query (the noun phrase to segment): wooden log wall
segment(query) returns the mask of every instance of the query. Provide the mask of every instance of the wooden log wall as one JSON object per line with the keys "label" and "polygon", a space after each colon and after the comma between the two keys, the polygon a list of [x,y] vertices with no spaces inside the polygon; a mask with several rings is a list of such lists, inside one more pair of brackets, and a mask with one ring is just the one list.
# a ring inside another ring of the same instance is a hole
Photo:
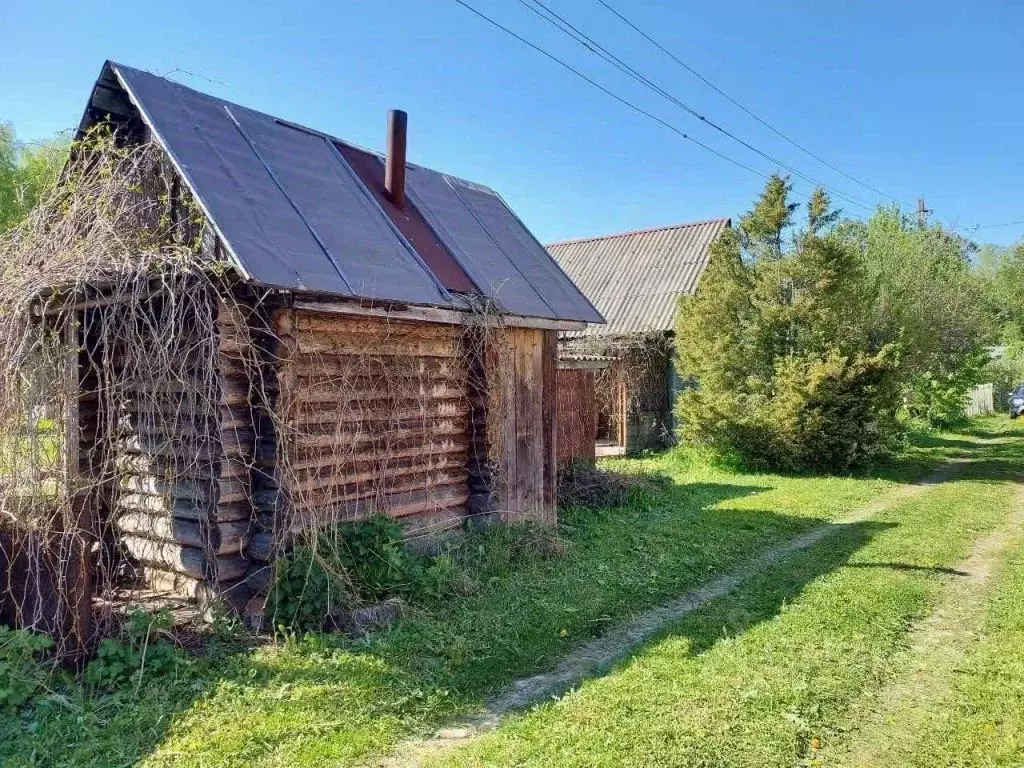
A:
{"label": "wooden log wall", "polygon": [[[279,339],[277,377],[280,390],[276,421],[281,432],[260,445],[260,461],[274,477],[257,500],[264,539],[268,533],[265,514],[277,514],[277,544],[305,530],[337,522],[362,519],[378,513],[392,516],[402,522],[411,538],[435,534],[460,526],[466,518],[469,494],[470,406],[467,356],[460,326],[407,322],[283,308],[274,317],[274,328]],[[259,556],[272,551],[275,541],[259,540]]]}
{"label": "wooden log wall", "polygon": [[595,446],[597,431],[597,407],[595,399],[595,371],[586,369],[558,369],[557,374],[557,454],[559,464],[575,462],[593,463],[595,459]]}
{"label": "wooden log wall", "polygon": [[176,344],[192,349],[197,360],[215,359],[216,366],[186,364],[175,376],[154,381],[125,372],[120,397],[113,397],[114,463],[111,498],[118,545],[140,564],[149,585],[204,599],[220,596],[238,604],[269,582],[272,559],[303,532],[380,513],[399,519],[411,540],[431,540],[461,527],[472,515],[496,515],[506,521],[554,522],[556,435],[556,332],[521,328],[484,330],[446,324],[390,320],[285,307],[272,311],[266,329],[211,296],[211,322],[184,326],[174,336]]}
{"label": "wooden log wall", "polygon": [[159,370],[156,380],[129,374],[120,396],[117,426],[115,511],[114,518],[121,546],[141,565],[148,585],[205,600],[217,595],[231,599],[230,591],[245,575],[251,563],[245,551],[251,537],[253,513],[250,489],[250,472],[255,456],[256,442],[250,398],[252,377],[248,334],[239,331],[246,321],[223,303],[211,297],[208,308],[215,323],[199,321],[180,325],[173,336],[183,355],[183,370],[172,378]]}

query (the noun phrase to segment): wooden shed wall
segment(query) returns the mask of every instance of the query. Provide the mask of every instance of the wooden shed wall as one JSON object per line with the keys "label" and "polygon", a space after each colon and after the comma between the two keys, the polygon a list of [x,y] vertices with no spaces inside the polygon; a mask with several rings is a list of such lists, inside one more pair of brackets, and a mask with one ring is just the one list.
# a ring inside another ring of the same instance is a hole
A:
{"label": "wooden shed wall", "polygon": [[507,328],[494,338],[487,352],[490,413],[487,418],[488,440],[497,469],[493,505],[502,519],[514,522],[528,520],[554,524],[556,511],[557,401],[557,331],[523,328]]}
{"label": "wooden shed wall", "polygon": [[378,512],[398,518],[415,534],[440,531],[460,525],[467,516],[470,408],[467,384],[467,363],[459,326],[386,320],[286,308],[275,315],[274,326],[280,341],[277,370],[279,390],[278,419],[284,433],[276,436],[276,470],[283,530],[291,532],[331,522],[362,519]]}
{"label": "wooden shed wall", "polygon": [[595,371],[584,369],[558,369],[557,374],[557,422],[558,426],[557,441],[558,463],[565,463],[579,461],[592,463],[595,459],[595,446],[598,416],[595,395]]}
{"label": "wooden shed wall", "polygon": [[[215,371],[201,363],[185,364],[178,379],[147,380],[144,369],[124,372],[123,392],[109,393],[104,399],[117,405],[116,479],[114,520],[122,546],[142,565],[149,585],[195,596],[223,592],[243,577],[250,563],[244,552],[250,536],[253,514],[249,491],[249,472],[253,459],[255,444],[249,400],[249,381],[236,328],[240,320],[213,298],[209,306],[213,322],[183,322],[175,335],[180,352],[189,349],[195,361],[215,359]],[[220,332],[209,336],[209,328],[216,327]]]}
{"label": "wooden shed wall", "polygon": [[[199,356],[217,360],[212,376],[208,365],[186,366],[179,380],[151,382],[125,371],[123,396],[103,399],[116,404],[116,469],[111,495],[119,545],[141,564],[149,585],[203,598],[234,592],[241,599],[268,579],[268,563],[302,531],[382,513],[400,520],[412,540],[458,528],[469,518],[471,487],[477,502],[471,512],[507,520],[554,522],[556,498],[556,334],[552,331],[512,328],[483,331],[459,325],[396,320],[293,308],[277,308],[262,331],[241,305],[210,300],[213,335],[201,336],[208,323],[183,326],[176,339]],[[109,418],[93,415],[94,431]]]}

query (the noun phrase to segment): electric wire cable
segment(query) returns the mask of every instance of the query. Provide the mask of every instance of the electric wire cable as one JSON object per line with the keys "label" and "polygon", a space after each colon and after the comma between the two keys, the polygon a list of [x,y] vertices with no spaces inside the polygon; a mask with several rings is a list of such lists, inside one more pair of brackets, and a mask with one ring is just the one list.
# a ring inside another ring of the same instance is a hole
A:
{"label": "electric wire cable", "polygon": [[516,0],[523,6],[560,30],[596,56],[611,64],[628,76],[672,103],[711,128],[779,167],[808,183],[825,189],[835,197],[870,211],[875,208],[871,202],[852,194],[843,192],[828,184],[769,154],[710,119],[666,90],[616,55],[549,7],[541,0]]}
{"label": "electric wire cable", "polygon": [[841,169],[791,137],[733,97],[667,48],[605,0],[597,0],[598,3],[681,67],[732,104],[785,141],[829,169],[855,183],[883,197],[904,206],[905,202],[896,197]]}

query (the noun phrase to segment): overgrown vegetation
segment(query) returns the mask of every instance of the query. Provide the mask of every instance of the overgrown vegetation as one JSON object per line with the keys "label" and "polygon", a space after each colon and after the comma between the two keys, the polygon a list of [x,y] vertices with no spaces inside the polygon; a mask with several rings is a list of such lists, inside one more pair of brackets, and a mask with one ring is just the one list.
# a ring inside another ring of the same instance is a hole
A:
{"label": "overgrown vegetation", "polygon": [[981,281],[970,265],[974,245],[937,227],[917,228],[895,209],[880,209],[866,222],[842,221],[820,188],[810,199],[801,225],[788,181],[775,175],[751,211],[715,244],[697,296],[681,299],[676,327],[679,372],[699,385],[682,393],[677,404],[682,440],[709,445],[726,454],[738,455],[751,467],[842,472],[873,462],[897,445],[910,421],[947,428],[962,421],[967,393],[982,379],[995,324]]}
{"label": "overgrown vegetation", "polygon": [[15,630],[0,624],[0,712],[14,714],[44,688],[49,678],[50,667],[42,662],[42,655],[53,646],[53,641],[49,636],[26,630]]}
{"label": "overgrown vegetation", "polygon": [[276,627],[291,632],[318,631],[338,625],[342,613],[367,602],[374,602],[393,597],[416,601],[442,598],[465,586],[464,574],[456,565],[457,549],[431,556],[416,553],[403,544],[403,529],[391,518],[376,516],[364,521],[342,524],[322,533],[316,542],[300,544],[278,558],[275,563],[275,581],[269,596],[268,613]]}
{"label": "overgrown vegetation", "polygon": [[[774,178],[752,212],[717,244],[699,296],[683,304],[679,322],[682,373],[701,382],[679,401],[686,447],[664,455],[563,471],[560,529],[496,525],[435,556],[416,555],[403,546],[399,526],[384,517],[330,528],[305,538],[278,560],[268,612],[283,641],[254,650],[213,643],[205,657],[191,657],[177,645],[167,613],[132,612],[79,677],[56,671],[46,658],[52,644],[45,636],[0,627],[0,763],[7,765],[170,764],[203,765],[354,764],[379,755],[398,740],[474,709],[494,690],[520,676],[550,669],[565,652],[603,632],[606,627],[739,565],[752,555],[921,475],[941,457],[978,451],[969,433],[953,439],[917,432],[918,444],[896,461],[884,460],[913,427],[957,424],[967,389],[1000,369],[1008,382],[1024,375],[1024,293],[1024,250],[1004,251],[973,269],[973,245],[938,228],[918,228],[895,210],[881,210],[867,222],[843,222],[819,191],[798,227],[786,180]],[[559,739],[566,762],[628,762],[639,754],[658,764],[671,757],[633,739],[659,722],[673,758],[715,750],[742,765],[815,759],[823,731],[857,692],[878,679],[912,621],[932,606],[942,575],[978,531],[990,528],[1008,497],[1006,474],[1019,471],[1021,455],[989,446],[974,478],[943,491],[937,512],[927,502],[892,511],[878,528],[845,529],[829,552],[800,554],[677,628],[687,639],[657,649],[648,663],[595,693],[517,721],[464,761],[552,762],[552,739]],[[125,300],[150,301],[136,291],[154,267],[192,265],[191,243],[174,234],[150,246],[146,260],[92,256],[83,275],[73,246],[63,266],[75,280],[98,276],[121,280]],[[0,133],[0,229],[17,220],[63,161],[48,164]],[[338,614],[393,596],[414,608],[392,627],[353,638],[329,632]],[[739,467],[840,472],[870,463],[876,472],[858,477],[800,477],[745,473]],[[118,217],[153,217],[161,206],[117,208],[118,200],[98,199]],[[701,707],[714,709],[724,736],[687,716]],[[968,690],[982,702],[995,672],[981,669]],[[1008,353],[990,364],[984,347],[1001,337]],[[102,233],[90,229],[78,244],[100,243]],[[28,294],[18,288],[6,303],[18,307]],[[664,680],[685,681],[682,692],[658,686]],[[1012,689],[1001,691],[1008,707],[1021,703]],[[1005,653],[994,647],[991,664],[1006,663]],[[176,373],[173,360],[164,360],[157,372]],[[41,182],[7,181],[15,171]],[[983,715],[962,714],[965,730]],[[152,163],[143,153],[124,162]],[[175,229],[161,217],[156,231]]]}
{"label": "overgrown vegetation", "polygon": [[988,358],[987,347],[993,341],[1000,322],[986,293],[984,280],[974,266],[977,245],[937,225],[923,228],[895,208],[880,208],[867,222],[844,222],[839,229],[844,242],[854,249],[863,268],[866,301],[862,307],[872,338],[900,344],[899,377],[904,417],[937,426],[949,426],[963,421],[963,405],[969,389],[984,380],[982,370]]}
{"label": "overgrown vegetation", "polygon": [[153,613],[142,610],[133,610],[125,620],[118,635],[101,639],[95,656],[86,667],[83,677],[86,684],[94,689],[112,689],[124,685],[131,685],[137,690],[146,675],[158,679],[174,671],[184,660],[181,651],[175,647],[172,633],[172,617],[166,609]]}
{"label": "overgrown vegetation", "polygon": [[1024,242],[1007,248],[988,246],[982,248],[977,259],[979,272],[989,301],[989,305],[999,330],[993,357],[983,374],[986,380],[993,382],[997,408],[1006,405],[1006,396],[1024,381]]}

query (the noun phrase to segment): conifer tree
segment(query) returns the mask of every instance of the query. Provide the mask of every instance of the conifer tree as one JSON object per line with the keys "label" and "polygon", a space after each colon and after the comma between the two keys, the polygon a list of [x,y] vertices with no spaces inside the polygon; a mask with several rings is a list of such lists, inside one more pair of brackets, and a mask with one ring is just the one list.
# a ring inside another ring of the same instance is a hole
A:
{"label": "conifer tree", "polygon": [[863,279],[855,249],[832,231],[838,216],[824,190],[816,190],[808,205],[806,225],[787,242],[797,206],[789,201],[790,185],[786,179],[773,175],[752,210],[740,219],[737,231],[727,231],[711,250],[710,260],[696,296],[681,300],[677,316],[677,365],[681,374],[696,383],[679,397],[677,408],[682,440],[709,444],[760,467],[841,471],[869,460],[887,448],[896,433],[898,347],[872,345]]}

